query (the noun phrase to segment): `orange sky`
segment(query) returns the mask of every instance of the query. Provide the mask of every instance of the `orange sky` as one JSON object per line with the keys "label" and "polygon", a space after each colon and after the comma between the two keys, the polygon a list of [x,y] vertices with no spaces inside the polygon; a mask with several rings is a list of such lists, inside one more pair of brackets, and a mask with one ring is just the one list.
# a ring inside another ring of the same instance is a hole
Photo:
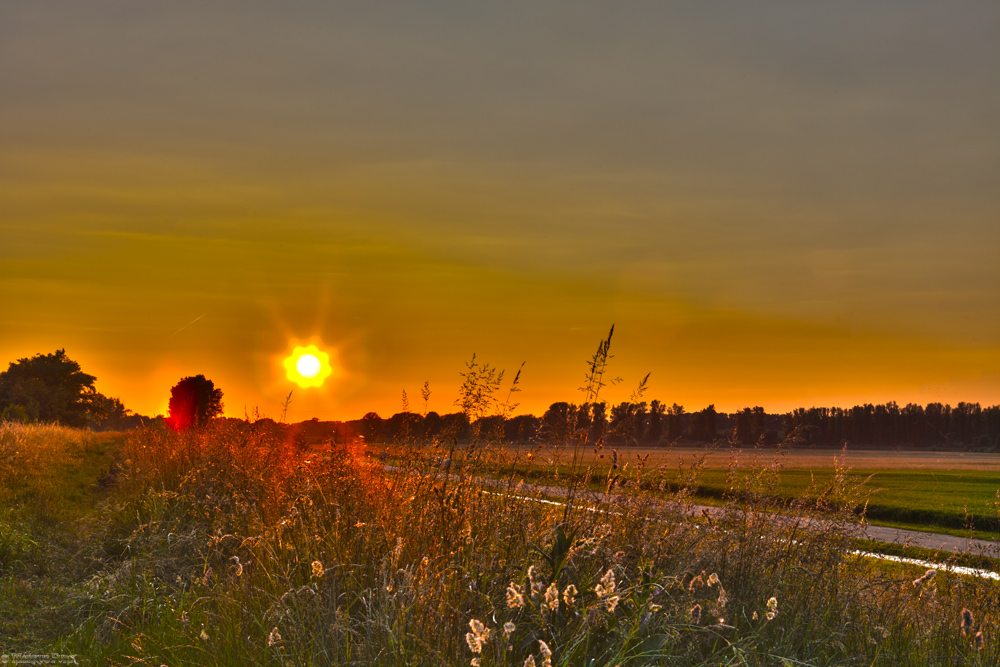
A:
{"label": "orange sky", "polygon": [[[462,2],[336,7],[303,1],[294,12],[260,2],[226,10],[187,3],[7,4],[0,13],[0,364],[60,348],[98,378],[97,387],[143,415],[165,412],[170,387],[182,376],[203,373],[224,390],[227,415],[256,408],[274,417],[291,389],[290,419],[345,419],[398,412],[403,389],[416,409],[424,380],[431,384],[430,410],[451,412],[464,363],[472,356],[513,373],[523,360],[521,409],[539,414],[554,400],[579,400],[585,362],[614,322],[612,371],[625,379],[604,398],[623,401],[650,371],[648,399],[723,410],[880,402],[1000,402],[1000,39],[1000,8],[986,3],[837,3],[835,7],[769,2],[770,12],[733,3],[727,9],[560,3],[470,7]],[[335,355],[337,371],[321,388],[298,388],[286,378],[281,360],[294,346],[315,342]]]}

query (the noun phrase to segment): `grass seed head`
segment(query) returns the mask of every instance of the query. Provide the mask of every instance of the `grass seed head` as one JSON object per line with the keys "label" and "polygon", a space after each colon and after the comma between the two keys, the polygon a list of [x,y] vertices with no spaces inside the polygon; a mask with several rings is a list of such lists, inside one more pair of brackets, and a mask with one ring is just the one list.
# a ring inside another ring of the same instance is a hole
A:
{"label": "grass seed head", "polygon": [[513,582],[511,582],[506,592],[507,605],[511,608],[521,608],[524,606],[525,602],[522,590],[518,585]]}
{"label": "grass seed head", "polygon": [[575,598],[578,593],[578,591],[574,584],[568,584],[563,593],[563,600],[567,607],[573,606],[575,603]]}
{"label": "grass seed head", "polygon": [[559,591],[557,586],[554,582],[545,590],[545,604],[553,611],[558,611],[559,605]]}
{"label": "grass seed head", "polygon": [[700,604],[695,604],[690,612],[692,623],[696,625],[700,624],[702,612],[702,608]]}
{"label": "grass seed head", "polygon": [[972,612],[966,608],[962,608],[961,615],[962,619],[961,628],[964,635],[968,635],[972,630],[974,623],[974,618]]}
{"label": "grass seed head", "polygon": [[603,598],[612,595],[616,588],[615,576],[613,570],[609,569],[601,579],[599,584],[595,588],[595,592],[599,598]]}

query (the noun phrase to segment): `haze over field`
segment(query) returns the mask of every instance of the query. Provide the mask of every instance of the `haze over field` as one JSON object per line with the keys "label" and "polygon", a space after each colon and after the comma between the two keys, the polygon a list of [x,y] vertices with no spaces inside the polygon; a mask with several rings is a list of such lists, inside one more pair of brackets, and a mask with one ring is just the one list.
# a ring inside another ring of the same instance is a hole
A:
{"label": "haze over field", "polygon": [[[289,419],[353,419],[370,410],[398,413],[404,388],[415,406],[425,379],[433,390],[429,409],[451,412],[464,363],[472,354],[511,373],[525,360],[520,410],[540,414],[555,400],[579,400],[585,361],[614,322],[613,373],[626,379],[601,397],[624,401],[644,374],[651,372],[648,398],[727,411],[758,404],[775,413],[799,406],[887,402],[1000,403],[1000,5],[984,2],[712,3],[680,8],[571,2],[473,6],[463,3],[332,4],[55,2],[0,5],[0,360],[5,362],[60,348],[98,378],[97,389],[143,414],[165,413],[171,387],[180,377],[204,373],[224,390],[227,415],[257,406],[273,416],[293,388]],[[283,362],[297,348],[312,345],[329,355],[329,377],[317,388],[292,381]]]}

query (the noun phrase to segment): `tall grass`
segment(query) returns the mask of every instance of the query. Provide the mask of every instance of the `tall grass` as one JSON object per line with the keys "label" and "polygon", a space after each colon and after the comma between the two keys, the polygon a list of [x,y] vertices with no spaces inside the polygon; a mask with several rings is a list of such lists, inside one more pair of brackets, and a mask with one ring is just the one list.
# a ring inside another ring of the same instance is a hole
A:
{"label": "tall grass", "polygon": [[[994,631],[1000,612],[996,585],[942,573],[913,583],[921,573],[846,555],[858,520],[834,503],[808,509],[826,519],[806,529],[796,515],[805,505],[778,504],[768,489],[776,480],[774,466],[762,466],[750,477],[739,476],[724,513],[710,519],[689,514],[689,495],[683,489],[665,504],[659,491],[613,484],[610,511],[598,512],[579,499],[564,507],[549,504],[515,475],[487,489],[467,473],[474,469],[513,469],[519,463],[494,442],[467,448],[431,444],[429,450],[453,457],[449,472],[434,466],[427,448],[407,444],[394,453],[401,464],[389,470],[362,449],[332,445],[301,454],[272,421],[217,423],[200,432],[178,433],[150,428],[130,433],[122,447],[115,490],[91,554],[101,565],[70,598],[76,626],[55,648],[91,657],[92,664],[209,665],[849,665],[996,665],[1000,659]],[[852,482],[843,474],[827,498],[851,492]],[[975,621],[963,631],[963,608]]]}

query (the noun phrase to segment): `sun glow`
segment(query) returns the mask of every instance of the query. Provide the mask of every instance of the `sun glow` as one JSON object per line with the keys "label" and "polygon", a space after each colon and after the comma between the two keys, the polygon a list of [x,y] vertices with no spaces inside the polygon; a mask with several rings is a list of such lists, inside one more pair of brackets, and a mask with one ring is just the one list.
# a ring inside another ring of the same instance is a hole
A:
{"label": "sun glow", "polygon": [[304,347],[300,346],[295,347],[291,354],[284,361],[284,365],[288,379],[302,387],[320,387],[333,371],[330,362],[330,355],[314,345],[309,345]]}

